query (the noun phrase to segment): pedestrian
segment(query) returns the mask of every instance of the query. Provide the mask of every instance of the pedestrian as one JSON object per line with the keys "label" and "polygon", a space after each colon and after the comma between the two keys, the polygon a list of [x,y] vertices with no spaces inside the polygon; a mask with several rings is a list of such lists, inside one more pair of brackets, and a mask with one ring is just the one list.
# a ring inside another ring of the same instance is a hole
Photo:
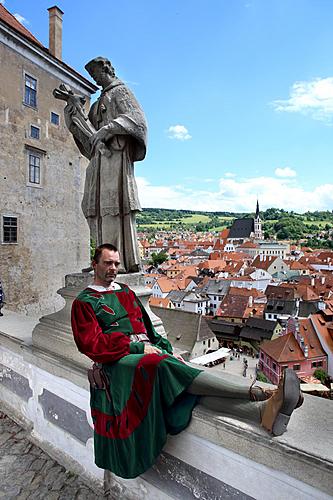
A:
{"label": "pedestrian", "polygon": [[5,296],[1,281],[0,282],[0,316],[3,316],[2,309],[5,303]]}

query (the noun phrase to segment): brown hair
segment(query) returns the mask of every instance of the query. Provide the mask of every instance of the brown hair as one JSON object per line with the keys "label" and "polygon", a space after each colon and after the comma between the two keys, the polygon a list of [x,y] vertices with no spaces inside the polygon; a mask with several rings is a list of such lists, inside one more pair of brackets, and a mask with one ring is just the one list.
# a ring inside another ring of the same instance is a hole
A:
{"label": "brown hair", "polygon": [[108,243],[106,243],[99,245],[95,250],[94,255],[92,260],[97,263],[99,262],[103,249],[106,249],[111,251],[118,252],[118,248],[113,245]]}

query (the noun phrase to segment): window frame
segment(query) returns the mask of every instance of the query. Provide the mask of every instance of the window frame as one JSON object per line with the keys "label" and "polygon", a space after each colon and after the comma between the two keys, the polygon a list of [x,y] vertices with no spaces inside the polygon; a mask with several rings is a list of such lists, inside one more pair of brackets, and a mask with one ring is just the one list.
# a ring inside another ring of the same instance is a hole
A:
{"label": "window frame", "polygon": [[[18,244],[18,237],[19,229],[18,216],[12,213],[5,213],[1,214],[1,244],[8,245],[13,245]],[[5,218],[16,219],[16,227],[15,225],[16,233],[16,237],[15,241],[5,241]]]}
{"label": "window frame", "polygon": [[[58,127],[60,126],[60,115],[57,113],[53,111],[50,111],[50,123],[55,126]],[[57,123],[55,123],[52,119],[53,117],[57,117]]]}
{"label": "window frame", "polygon": [[41,184],[41,157],[42,156],[37,153],[32,151],[28,151],[28,184],[31,185],[36,186],[34,185],[40,186]]}
{"label": "window frame", "polygon": [[[36,140],[40,140],[40,133],[41,131],[40,127],[33,124],[30,124],[29,138]],[[33,136],[32,133],[32,129],[36,129],[34,130],[38,131],[38,137]]]}
{"label": "window frame", "polygon": [[[27,157],[26,158],[26,169],[27,186],[35,188],[40,189],[44,187],[45,162],[46,151],[32,146],[26,143],[25,148]],[[33,182],[31,175],[31,166],[30,157],[33,156],[36,158],[39,158],[39,165],[34,166],[39,169],[39,182]]]}
{"label": "window frame", "polygon": [[[24,70],[23,76],[24,74],[23,83],[23,104],[33,109],[37,109],[38,105],[38,79],[29,73],[25,71]],[[27,85],[27,79],[32,79],[35,83],[35,89],[32,87]],[[33,95],[35,99],[31,99],[31,95]],[[29,94],[27,94],[27,89],[30,89],[28,93]],[[30,95],[29,96],[28,100],[27,95]]]}

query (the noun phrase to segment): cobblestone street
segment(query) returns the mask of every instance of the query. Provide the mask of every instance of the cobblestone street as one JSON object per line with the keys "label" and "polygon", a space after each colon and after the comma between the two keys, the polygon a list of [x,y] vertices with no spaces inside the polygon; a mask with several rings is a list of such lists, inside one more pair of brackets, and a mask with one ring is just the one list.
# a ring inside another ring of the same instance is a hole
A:
{"label": "cobblestone street", "polygon": [[0,499],[9,500],[9,499],[26,500],[40,499],[47,500],[96,500],[104,498],[102,494],[97,494],[92,490],[75,474],[68,471],[35,445],[28,440],[26,432],[13,421],[0,411]]}

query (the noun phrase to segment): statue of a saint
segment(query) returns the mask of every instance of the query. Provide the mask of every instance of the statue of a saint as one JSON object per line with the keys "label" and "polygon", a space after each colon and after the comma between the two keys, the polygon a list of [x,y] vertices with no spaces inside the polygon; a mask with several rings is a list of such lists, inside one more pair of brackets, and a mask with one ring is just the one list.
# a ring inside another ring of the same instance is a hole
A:
{"label": "statue of a saint", "polygon": [[67,102],[64,112],[66,123],[81,153],[91,161],[87,169],[82,209],[89,225],[91,238],[95,241],[97,246],[105,242],[111,243],[118,248],[121,258],[122,272],[130,273],[140,271],[140,259],[137,242],[135,215],[137,211],[141,210],[134,175],[134,162],[145,159],[147,126],[143,111],[131,91],[116,76],[110,61],[102,57],[97,57],[84,66],[95,81],[102,89],[99,99],[93,104],[87,117],[84,111],[84,98],[73,93],[69,87],[63,84],[54,91],[54,96]]}

